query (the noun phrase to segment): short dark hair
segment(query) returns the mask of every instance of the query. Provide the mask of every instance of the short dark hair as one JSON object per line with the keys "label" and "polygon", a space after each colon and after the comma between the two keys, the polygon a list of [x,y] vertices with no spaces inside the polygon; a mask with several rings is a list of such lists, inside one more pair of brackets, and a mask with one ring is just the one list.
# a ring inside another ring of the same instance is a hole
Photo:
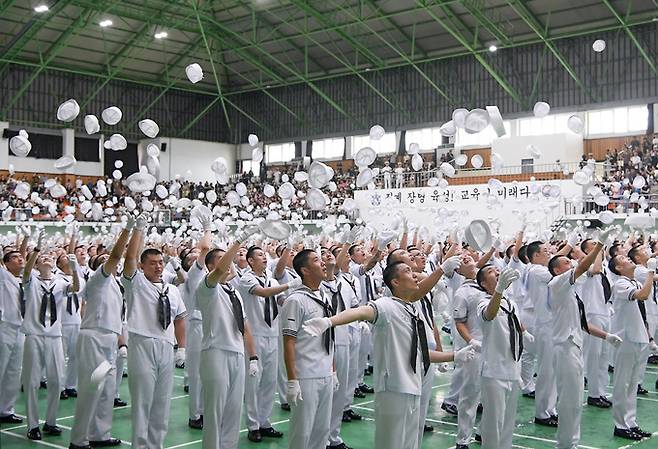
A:
{"label": "short dark hair", "polygon": [[639,246],[634,246],[634,247],[630,249],[628,253],[628,257],[635,263],[637,264],[639,262],[635,259],[640,255],[640,251],[641,251]]}
{"label": "short dark hair", "polygon": [[622,245],[618,243],[614,243],[609,249],[609,254],[610,258],[614,258],[622,247]]}
{"label": "short dark hair", "polygon": [[608,265],[609,270],[613,273],[619,276],[621,275],[617,268],[618,263],[619,259],[620,256],[616,255],[609,260]]}
{"label": "short dark hair", "polygon": [[513,254],[513,252],[515,245],[513,244],[511,245],[509,245],[505,252],[505,256],[511,259]]}
{"label": "short dark hair", "polygon": [[195,263],[196,259],[195,257],[190,257],[191,255],[191,251],[187,253],[185,257],[181,259],[181,265],[184,271],[189,271],[189,270],[194,263]]}
{"label": "short dark hair", "polygon": [[543,242],[537,240],[527,245],[526,253],[528,258],[529,262],[532,262],[533,258],[536,254],[540,252],[541,248],[540,248],[543,243]]}
{"label": "short dark hair", "polygon": [[207,253],[204,259],[204,262],[207,267],[212,261],[213,263],[216,257],[219,252],[226,252],[218,248],[214,248]]}
{"label": "short dark hair", "polygon": [[408,266],[404,262],[398,261],[391,264],[387,265],[383,272],[383,281],[388,288],[393,294],[393,290],[392,281],[397,279],[399,270],[402,266]]}
{"label": "short dark hair", "polygon": [[552,276],[556,276],[556,274],[554,271],[559,261],[560,257],[564,257],[561,255],[555,255],[549,260],[547,268]]}
{"label": "short dark hair", "polygon": [[581,242],[580,246],[581,252],[582,250],[585,254],[586,250],[587,244],[593,240],[590,238],[586,238]]}
{"label": "short dark hair", "polygon": [[100,264],[101,258],[99,255],[95,255],[90,258],[90,259],[88,263],[89,268],[95,272],[98,268]]}
{"label": "short dark hair", "polygon": [[483,289],[484,289],[483,285],[482,284],[484,281],[484,276],[486,272],[485,270],[490,269],[488,268],[493,268],[493,265],[489,264],[486,264],[486,265],[479,269],[476,275],[476,281],[479,287]]}
{"label": "short dark hair", "polygon": [[246,257],[245,257],[248,263],[250,258],[254,257],[254,255],[255,251],[259,250],[263,251],[261,250],[263,249],[258,246],[254,245],[247,249]]}
{"label": "short dark hair", "polygon": [[519,260],[520,260],[524,263],[529,263],[529,260],[527,254],[527,245],[522,245],[519,250],[519,255],[518,253]]}
{"label": "short dark hair", "polygon": [[348,250],[348,254],[349,256],[353,256],[354,251],[360,246],[358,244],[354,244],[350,246]]}
{"label": "short dark hair", "polygon": [[306,267],[309,261],[311,253],[315,253],[315,251],[308,249],[304,249],[298,253],[297,253],[293,259],[293,267],[295,271],[303,280],[304,278],[302,272],[302,268]]}
{"label": "short dark hair", "polygon": [[140,263],[144,263],[149,256],[153,256],[157,257],[158,256],[162,256],[162,252],[158,249],[156,248],[146,248],[141,254],[140,259]]}
{"label": "short dark hair", "polygon": [[14,254],[19,254],[19,255],[23,254],[19,251],[15,250],[9,250],[3,257],[3,263],[5,263],[9,262],[9,261]]}
{"label": "short dark hair", "polygon": [[388,265],[394,263],[393,258],[395,257],[394,254],[399,251],[402,251],[402,248],[396,248],[387,255],[386,261],[386,265]]}

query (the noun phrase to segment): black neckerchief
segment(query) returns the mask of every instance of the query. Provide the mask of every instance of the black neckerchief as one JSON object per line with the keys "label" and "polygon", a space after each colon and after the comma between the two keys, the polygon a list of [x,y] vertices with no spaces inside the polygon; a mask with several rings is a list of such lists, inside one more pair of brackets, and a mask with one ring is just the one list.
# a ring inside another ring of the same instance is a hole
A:
{"label": "black neckerchief", "polygon": [[26,305],[25,294],[22,282],[18,280],[19,298],[19,306],[21,317],[22,318],[26,317],[25,316],[26,310]]}
{"label": "black neckerchief", "polygon": [[[638,301],[640,300],[636,301],[644,324],[647,325],[647,317],[646,306],[644,302],[645,301]],[[639,283],[634,279],[632,279],[631,282],[637,289],[640,289]]]}
{"label": "black neckerchief", "polygon": [[610,301],[612,296],[612,290],[609,279],[608,278],[604,269],[600,274],[601,278],[601,282],[603,289],[604,295],[604,299],[606,304],[611,302]]}
{"label": "black neckerchief", "polygon": [[225,293],[227,294],[230,300],[235,321],[239,331],[243,336],[245,328],[243,311],[241,303],[238,297],[234,288],[227,284],[220,284]]}
{"label": "black neckerchief", "polygon": [[[515,361],[519,361],[523,351],[523,342],[521,325],[516,314],[511,302],[502,296],[501,301],[500,308],[507,316],[507,322],[508,320],[510,346],[513,357]],[[504,300],[508,308],[505,308],[501,302]],[[516,349],[516,342],[518,338],[518,355]]]}
{"label": "black neckerchief", "polygon": [[[270,296],[264,298],[265,303],[264,306],[264,320],[268,326],[268,327],[272,328],[272,322],[277,318],[278,314],[278,306],[274,297]],[[266,276],[264,281],[262,281],[259,276],[255,276],[256,280],[260,285],[263,288],[269,287],[269,280]]]}
{"label": "black neckerchief", "polygon": [[[323,281],[322,285],[330,291],[332,296],[331,300],[331,304],[334,312],[336,314],[347,309],[347,305],[346,305],[342,296],[341,289],[341,285],[339,280],[335,279],[331,281]],[[332,289],[331,282],[336,282],[336,290]]]}
{"label": "black neckerchief", "polygon": [[53,326],[57,320],[57,311],[55,297],[53,291],[56,285],[57,284],[53,281],[49,289],[44,285],[42,280],[42,299],[40,309],[40,316],[39,320],[42,326],[46,327],[46,312],[49,311],[50,315],[50,322],[49,326]]}
{"label": "black neckerchief", "polygon": [[168,328],[171,323],[171,304],[168,295],[169,285],[163,285],[162,291],[156,286],[158,294],[158,322],[164,331]]}
{"label": "black neckerchief", "polygon": [[412,324],[412,332],[410,350],[409,360],[412,371],[416,373],[416,368],[418,345],[420,343],[424,373],[425,375],[429,369],[430,365],[429,349],[423,320],[419,318],[417,311],[412,304],[408,303],[397,298],[393,297],[392,299],[402,305],[406,313],[410,316]]}
{"label": "black neckerchief", "polygon": [[352,289],[357,300],[360,299],[358,293],[357,295],[356,286],[356,281],[352,275],[348,276],[344,274],[342,276],[351,288]]}
{"label": "black neckerchief", "polygon": [[580,323],[582,330],[589,334],[591,333],[589,327],[586,317],[585,311],[585,307],[583,302],[577,293],[575,293],[575,295],[577,302],[579,313],[580,319]]}
{"label": "black neckerchief", "polygon": [[[334,315],[334,311],[332,308],[331,304],[316,296],[316,291],[312,291],[307,287],[303,287],[294,292],[302,294],[310,298],[322,308],[324,317],[329,318]],[[323,333],[325,350],[327,351],[327,355],[331,353],[331,345],[335,340],[335,330],[333,326],[332,326]],[[317,293],[322,294],[318,291]]]}
{"label": "black neckerchief", "polygon": [[429,295],[425,295],[420,301],[423,314],[427,323],[430,327],[430,329],[434,330],[434,313],[431,300]]}

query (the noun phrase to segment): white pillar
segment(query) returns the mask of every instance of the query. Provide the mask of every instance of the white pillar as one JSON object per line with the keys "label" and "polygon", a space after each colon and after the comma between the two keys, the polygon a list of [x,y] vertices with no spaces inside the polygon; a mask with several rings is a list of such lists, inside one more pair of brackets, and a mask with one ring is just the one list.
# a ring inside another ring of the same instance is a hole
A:
{"label": "white pillar", "polygon": [[[68,156],[75,157],[75,129],[62,129],[62,144],[63,156]],[[64,171],[64,173],[69,174],[75,174],[75,166],[74,166]]]}

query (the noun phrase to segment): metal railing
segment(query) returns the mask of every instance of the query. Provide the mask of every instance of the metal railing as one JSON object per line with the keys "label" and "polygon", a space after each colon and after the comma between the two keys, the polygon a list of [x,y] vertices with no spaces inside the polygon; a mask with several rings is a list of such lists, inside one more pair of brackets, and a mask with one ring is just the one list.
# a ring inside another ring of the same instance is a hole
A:
{"label": "metal railing", "polygon": [[[638,202],[631,202],[630,199],[622,196],[611,196],[609,203],[605,206],[601,206],[595,203],[591,196],[584,196],[582,201],[575,201],[569,198],[564,198],[564,208],[565,216],[586,214],[591,212],[598,213],[605,211],[609,211],[626,214],[631,213],[636,213],[640,212],[640,206]],[[647,201],[648,206],[645,210],[653,208],[658,208],[658,194],[643,195]]]}

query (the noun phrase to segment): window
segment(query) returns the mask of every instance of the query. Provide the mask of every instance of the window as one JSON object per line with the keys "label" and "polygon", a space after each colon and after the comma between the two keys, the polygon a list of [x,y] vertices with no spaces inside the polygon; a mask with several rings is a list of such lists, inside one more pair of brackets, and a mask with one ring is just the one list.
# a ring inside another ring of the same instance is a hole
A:
{"label": "window", "polygon": [[618,108],[593,111],[587,113],[588,125],[588,135],[607,134],[624,134],[636,132],[645,132],[648,125],[648,110],[645,105],[638,106],[622,107]]}
{"label": "window", "polygon": [[531,117],[519,119],[518,126],[518,136],[533,136],[555,134],[567,132],[567,120],[573,114],[556,114],[554,115],[549,115],[543,118]]}
{"label": "window", "polygon": [[294,142],[287,143],[268,145],[265,146],[265,150],[267,163],[279,163],[288,162],[294,159],[295,155],[295,147]]}
{"label": "window", "polygon": [[396,137],[394,132],[387,133],[379,140],[371,140],[368,135],[358,136],[352,136],[352,154],[356,154],[357,151],[364,147],[370,147],[374,149],[377,154],[393,154],[397,152]]}
{"label": "window", "polygon": [[[473,134],[469,134],[462,128],[458,128],[455,141],[455,147],[460,148],[470,146],[486,147],[491,146],[492,141],[497,138],[497,134],[491,126],[489,126],[479,133]],[[504,121],[503,123],[506,133],[503,138],[509,137],[511,130],[511,125],[510,121]]]}
{"label": "window", "polygon": [[260,174],[260,165],[259,163],[255,163],[251,160],[243,160],[242,163],[242,173],[247,173],[251,170],[254,176],[259,176]]}
{"label": "window", "polygon": [[405,141],[407,152],[411,143],[415,143],[419,145],[421,151],[433,150],[442,144],[442,136],[439,131],[438,127],[434,128],[428,128],[407,130],[405,136]]}
{"label": "window", "polygon": [[345,138],[330,138],[328,139],[314,140],[312,143],[312,155],[313,159],[342,159],[344,155],[345,145]]}

